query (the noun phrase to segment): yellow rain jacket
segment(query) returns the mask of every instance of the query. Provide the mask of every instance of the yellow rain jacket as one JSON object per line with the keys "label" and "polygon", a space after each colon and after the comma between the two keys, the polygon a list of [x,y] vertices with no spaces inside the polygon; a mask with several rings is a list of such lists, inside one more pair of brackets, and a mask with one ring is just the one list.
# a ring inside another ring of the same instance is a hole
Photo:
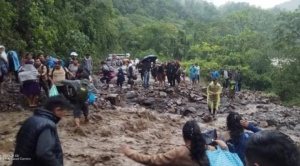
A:
{"label": "yellow rain jacket", "polygon": [[218,112],[219,109],[220,101],[220,95],[222,92],[222,88],[220,84],[218,83],[215,85],[212,81],[207,88],[207,103],[209,108],[211,109],[215,108]]}

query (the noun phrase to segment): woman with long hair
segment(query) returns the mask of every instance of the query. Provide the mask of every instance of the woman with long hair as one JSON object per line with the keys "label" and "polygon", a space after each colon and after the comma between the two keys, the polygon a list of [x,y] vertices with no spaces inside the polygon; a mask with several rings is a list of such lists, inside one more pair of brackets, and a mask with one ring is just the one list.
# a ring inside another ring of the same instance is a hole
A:
{"label": "woman with long hair", "polygon": [[[233,153],[237,153],[240,158],[244,164],[245,166],[245,154],[246,144],[249,138],[252,134],[261,130],[253,124],[244,119],[243,118],[239,113],[235,112],[230,112],[228,116],[227,117],[227,130],[229,131],[218,133],[218,139],[225,141],[229,148],[229,151]],[[244,131],[245,129],[248,130],[252,131],[253,133]]]}
{"label": "woman with long hair", "polygon": [[[185,123],[182,130],[185,145],[177,147],[163,154],[151,155],[146,155],[139,153],[137,153],[132,150],[126,145],[121,147],[121,152],[136,162],[141,163],[145,165],[158,166],[162,165],[167,166],[209,166],[210,164],[209,160],[206,154],[206,150],[212,151],[216,150],[214,147],[206,145],[206,141],[202,134],[199,126],[196,121],[192,120]],[[217,140],[216,143],[223,149],[227,149],[226,145],[223,141]]]}

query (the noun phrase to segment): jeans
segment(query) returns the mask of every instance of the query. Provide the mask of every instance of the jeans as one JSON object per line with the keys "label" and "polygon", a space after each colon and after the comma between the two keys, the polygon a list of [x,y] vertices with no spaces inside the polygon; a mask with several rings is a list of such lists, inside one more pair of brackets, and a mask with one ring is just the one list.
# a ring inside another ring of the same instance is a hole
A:
{"label": "jeans", "polygon": [[176,79],[176,75],[172,74],[171,76],[170,74],[170,86],[173,87],[175,86]]}
{"label": "jeans", "polygon": [[240,83],[236,82],[235,87],[235,91],[238,92],[239,90],[239,84]]}
{"label": "jeans", "polygon": [[150,75],[148,71],[145,71],[143,81],[143,86],[144,88],[148,88],[149,87],[149,83]]}

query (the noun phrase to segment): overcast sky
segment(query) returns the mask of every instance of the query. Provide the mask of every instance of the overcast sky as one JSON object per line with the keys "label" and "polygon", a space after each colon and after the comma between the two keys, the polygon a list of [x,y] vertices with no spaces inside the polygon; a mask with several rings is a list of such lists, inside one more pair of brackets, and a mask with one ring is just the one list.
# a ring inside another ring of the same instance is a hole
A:
{"label": "overcast sky", "polygon": [[247,2],[251,4],[252,5],[261,6],[259,7],[266,8],[271,8],[275,6],[284,2],[288,1],[290,0],[205,0],[211,2],[212,2],[216,5],[219,6],[231,1],[232,2]]}

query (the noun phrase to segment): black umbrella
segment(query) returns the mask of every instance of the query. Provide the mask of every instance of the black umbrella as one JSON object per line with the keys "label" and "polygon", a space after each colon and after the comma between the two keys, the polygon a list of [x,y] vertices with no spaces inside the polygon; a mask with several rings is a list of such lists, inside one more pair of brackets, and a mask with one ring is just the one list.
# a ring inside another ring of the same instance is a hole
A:
{"label": "black umbrella", "polygon": [[157,56],[155,55],[149,55],[145,56],[142,60],[142,62],[148,62],[146,61],[150,60],[150,62],[155,62],[157,58]]}

